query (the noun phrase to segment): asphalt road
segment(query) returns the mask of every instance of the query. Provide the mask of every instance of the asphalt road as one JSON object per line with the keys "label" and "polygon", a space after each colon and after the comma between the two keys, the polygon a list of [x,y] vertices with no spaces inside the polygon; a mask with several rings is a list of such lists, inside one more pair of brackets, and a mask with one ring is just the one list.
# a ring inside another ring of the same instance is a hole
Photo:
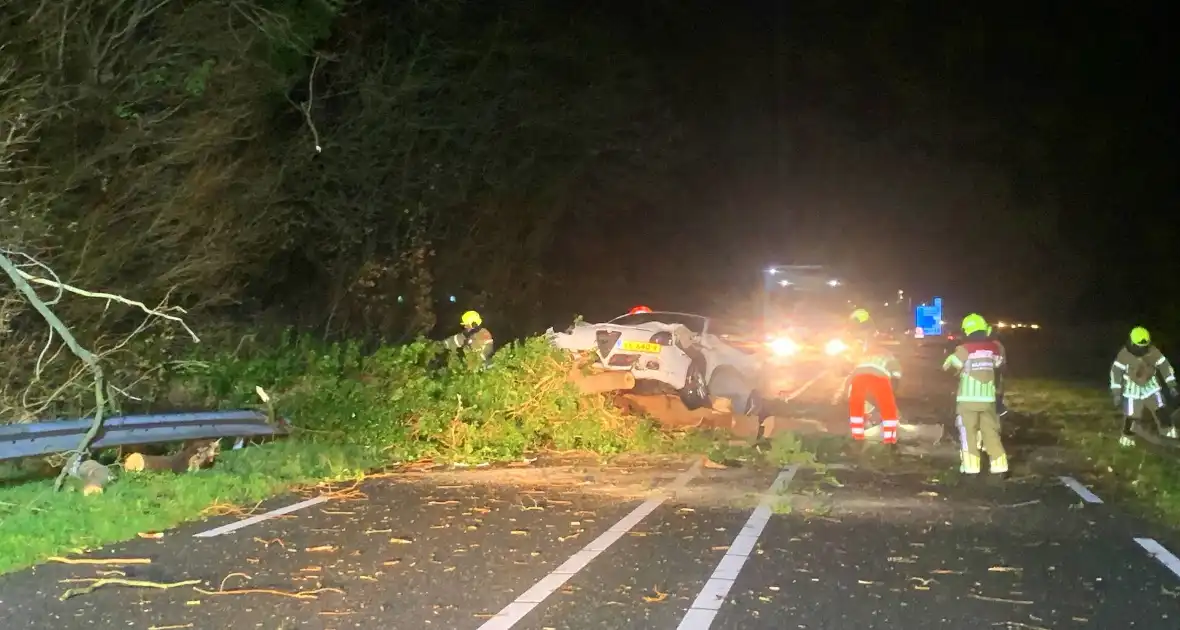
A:
{"label": "asphalt road", "polygon": [[[608,466],[573,459],[519,468],[416,472],[369,480],[283,515],[248,523],[241,516],[216,518],[87,554],[94,558],[151,558],[151,564],[115,567],[50,564],[0,578],[0,628],[311,629],[681,629],[1022,628],[1180,628],[1180,562],[1166,553],[1180,542],[1124,514],[1114,496],[1092,504],[1058,478],[1069,473],[1049,454],[1014,445],[1020,466],[1007,482],[960,478],[947,449],[921,448],[896,458],[868,457],[826,470],[716,469],[685,460],[635,460]],[[949,414],[945,380],[911,359],[901,405],[911,422],[941,422]],[[787,408],[795,419],[841,431],[842,413],[831,405],[839,379],[819,378]],[[59,602],[63,591],[116,569],[130,579],[170,582],[199,579],[201,584],[160,590],[112,585]],[[258,514],[305,501],[308,497],[286,495],[258,508]]]}

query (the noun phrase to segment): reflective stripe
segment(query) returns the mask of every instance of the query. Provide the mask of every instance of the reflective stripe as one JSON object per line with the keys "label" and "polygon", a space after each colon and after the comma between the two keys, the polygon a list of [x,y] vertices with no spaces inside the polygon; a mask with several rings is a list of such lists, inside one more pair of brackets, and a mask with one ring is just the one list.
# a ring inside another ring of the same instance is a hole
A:
{"label": "reflective stripe", "polygon": [[1157,367],[1167,362],[1167,358],[1163,356],[1160,357],[1160,358],[1155,364]]}
{"label": "reflective stripe", "polygon": [[1125,370],[1129,367],[1125,364],[1115,361],[1112,366]]}

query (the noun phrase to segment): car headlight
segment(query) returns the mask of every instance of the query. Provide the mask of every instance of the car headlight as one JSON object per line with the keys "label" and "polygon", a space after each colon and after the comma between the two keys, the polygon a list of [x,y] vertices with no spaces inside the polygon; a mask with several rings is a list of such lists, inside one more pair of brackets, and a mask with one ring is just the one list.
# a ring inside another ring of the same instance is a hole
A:
{"label": "car headlight", "polygon": [[848,348],[847,344],[840,339],[831,339],[825,346],[825,351],[827,355],[834,356],[840,354],[847,350]]}
{"label": "car headlight", "polygon": [[798,346],[792,339],[785,337],[774,338],[768,345],[773,353],[778,356],[789,356],[798,353]]}

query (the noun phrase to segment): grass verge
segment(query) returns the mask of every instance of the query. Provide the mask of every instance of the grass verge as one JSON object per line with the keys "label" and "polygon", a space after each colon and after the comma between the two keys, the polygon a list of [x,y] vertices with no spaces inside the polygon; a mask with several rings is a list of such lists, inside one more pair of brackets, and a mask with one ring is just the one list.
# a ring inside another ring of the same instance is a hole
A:
{"label": "grass verge", "polygon": [[1151,444],[1142,439],[1132,448],[1119,447],[1118,440],[1121,429],[1121,416],[1113,409],[1108,393],[1096,388],[1042,380],[1015,380],[1010,386],[1006,401],[1027,425],[1021,428],[1027,441],[1034,444],[1063,446],[1080,455],[1098,485],[1116,490],[1134,498],[1137,505],[1149,515],[1170,523],[1177,523],[1180,515],[1180,452]]}
{"label": "grass verge", "polygon": [[[354,478],[384,463],[422,459],[475,463],[503,461],[546,450],[590,452],[606,456],[628,453],[705,453],[722,439],[718,436],[664,433],[648,420],[623,415],[602,396],[579,396],[566,380],[572,361],[539,338],[499,349],[492,368],[485,370],[458,357],[440,354],[437,344],[421,343],[364,351],[358,344],[325,344],[310,338],[289,336],[273,344],[236,344],[234,352],[215,352],[186,360],[152,388],[159,393],[152,407],[237,408],[259,406],[255,387],[265,390],[279,412],[301,429],[293,439],[221,454],[214,468],[190,474],[132,473],[118,475],[103,494],[85,497],[76,491],[53,493],[51,480],[20,483],[5,479],[0,487],[0,574],[21,569],[52,556],[134,538],[139,533],[166,529],[201,516],[212,505],[248,505],[303,484]],[[802,443],[775,442],[764,462],[812,461]]]}
{"label": "grass verge", "polygon": [[140,533],[164,530],[207,513],[210,506],[251,504],[301,484],[357,478],[380,461],[375,451],[350,445],[285,441],[224,453],[214,468],[189,474],[155,473],[124,474],[101,495],[85,497],[73,489],[54,493],[52,479],[0,487],[0,574],[21,569],[51,557],[130,539]]}

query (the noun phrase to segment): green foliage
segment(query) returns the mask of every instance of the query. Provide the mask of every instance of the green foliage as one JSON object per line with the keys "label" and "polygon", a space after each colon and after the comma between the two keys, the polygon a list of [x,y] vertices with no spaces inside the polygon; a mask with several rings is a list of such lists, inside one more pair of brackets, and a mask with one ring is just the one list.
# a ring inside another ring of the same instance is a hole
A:
{"label": "green foliage", "polygon": [[1133,497],[1138,505],[1168,522],[1175,523],[1180,519],[1180,468],[1175,450],[1157,447],[1140,438],[1134,448],[1122,448],[1117,442],[1121,432],[1121,419],[1117,410],[1112,409],[1108,393],[1098,389],[1076,386],[1050,381],[1029,381],[1017,380],[1012,383],[1005,398],[1009,407],[1031,422],[1020,430],[1027,432],[1027,440],[1036,443],[1057,443],[1079,453],[1083,457],[1096,485]]}
{"label": "green foliage", "polygon": [[101,496],[82,498],[78,492],[53,492],[51,479],[0,488],[0,574],[18,570],[57,554],[65,554],[131,538],[139,532],[161,531],[193,518],[213,504],[241,505],[257,502],[297,484],[357,478],[381,460],[376,452],[352,446],[298,442],[279,442],[221,454],[213,469],[178,476],[170,473],[123,473]]}
{"label": "green foliage", "polygon": [[488,370],[468,361],[475,356],[445,354],[438,344],[422,341],[365,352],[358,343],[324,343],[308,336],[287,335],[279,344],[245,347],[233,354],[219,353],[185,369],[184,387],[198,404],[220,404],[226,408],[257,404],[256,387],[262,387],[276,402],[278,411],[303,430],[303,439],[356,444],[389,452],[399,458],[438,457],[471,461],[502,460],[542,448],[588,450],[604,454],[653,449],[662,440],[650,423],[622,416],[602,399],[581,397],[565,380],[572,361],[539,337],[498,349]]}

